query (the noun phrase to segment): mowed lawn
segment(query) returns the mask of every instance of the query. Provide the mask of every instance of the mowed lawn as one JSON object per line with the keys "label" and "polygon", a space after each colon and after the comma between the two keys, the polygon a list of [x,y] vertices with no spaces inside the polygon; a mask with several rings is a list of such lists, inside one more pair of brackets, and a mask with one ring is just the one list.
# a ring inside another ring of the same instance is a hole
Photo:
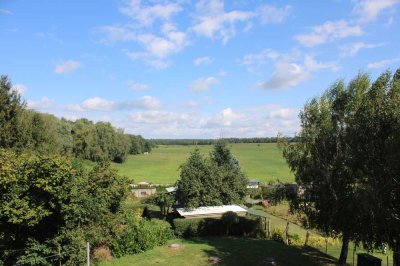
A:
{"label": "mowed lawn", "polygon": [[[144,181],[159,184],[173,184],[179,177],[179,166],[184,163],[193,150],[198,147],[204,155],[208,155],[212,149],[211,145],[188,146],[178,145],[160,145],[158,148],[154,148],[152,152],[148,155],[130,155],[123,164],[112,163],[113,167],[118,170],[120,174],[134,179],[135,182]],[[262,182],[279,180],[286,182],[294,181],[294,178],[282,156],[282,152],[277,147],[276,143],[270,143],[266,144],[228,144],[232,152],[239,161],[242,168],[249,179],[256,179]]]}
{"label": "mowed lawn", "polygon": [[102,263],[101,266],[119,266],[138,265],[142,266],[165,265],[184,266],[188,265],[192,266],[213,265],[209,261],[209,257],[217,257],[223,260],[216,265],[229,265],[233,266],[250,265],[266,265],[264,261],[269,257],[275,258],[279,265],[296,266],[300,265],[304,266],[311,265],[333,265],[335,260],[316,250],[310,249],[305,249],[289,246],[270,240],[264,240],[244,238],[201,238],[189,240],[177,239],[169,242],[169,244],[174,243],[180,244],[182,248],[175,250],[171,249],[168,245],[156,248],[143,253],[119,258],[106,263]]}

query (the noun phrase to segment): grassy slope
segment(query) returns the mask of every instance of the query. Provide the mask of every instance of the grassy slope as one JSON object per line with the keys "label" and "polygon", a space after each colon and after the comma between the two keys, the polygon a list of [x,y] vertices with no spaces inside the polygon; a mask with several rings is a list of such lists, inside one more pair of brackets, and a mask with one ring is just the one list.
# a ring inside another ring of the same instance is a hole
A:
{"label": "grassy slope", "polygon": [[266,265],[261,262],[268,257],[273,257],[277,259],[279,265],[295,266],[302,265],[328,265],[332,263],[332,259],[315,250],[307,250],[291,247],[269,240],[261,240],[241,238],[208,238],[206,239],[178,240],[169,241],[172,243],[178,243],[182,245],[181,250],[172,250],[167,246],[158,247],[152,250],[143,253],[112,260],[111,262],[102,264],[102,266],[118,266],[139,265],[143,266],[160,265],[189,265],[193,266],[210,265],[207,258],[214,255],[223,259],[223,261],[217,265]]}
{"label": "grassy slope", "polygon": [[[179,166],[184,163],[189,155],[195,148],[195,146],[168,145],[153,149],[152,153],[148,155],[141,155],[129,156],[126,162],[122,164],[113,164],[113,167],[118,170],[120,174],[132,178],[136,181],[144,181],[163,184],[172,184],[179,178]],[[293,181],[294,178],[276,145],[276,144],[240,144],[230,144],[232,152],[236,156],[249,179],[257,179],[261,181],[274,181],[278,178],[282,181]],[[209,145],[198,146],[204,155],[208,155],[213,147]]]}

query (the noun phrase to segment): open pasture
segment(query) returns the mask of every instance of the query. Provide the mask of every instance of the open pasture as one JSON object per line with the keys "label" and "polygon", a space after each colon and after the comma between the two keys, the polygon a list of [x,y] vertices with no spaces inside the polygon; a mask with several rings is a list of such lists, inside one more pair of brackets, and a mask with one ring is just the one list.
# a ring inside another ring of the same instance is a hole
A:
{"label": "open pasture", "polygon": [[[112,163],[113,167],[118,170],[120,174],[134,179],[135,182],[142,181],[150,182],[160,184],[173,184],[179,177],[179,166],[184,163],[190,154],[196,147],[199,148],[204,155],[208,155],[212,149],[213,145],[202,145],[196,146],[192,145],[187,146],[179,145],[161,145],[157,148],[154,148],[150,154],[146,155],[130,155],[123,164]],[[282,156],[282,152],[280,151],[275,143],[248,143],[244,144],[228,144],[235,157],[238,159],[243,170],[249,179],[256,179],[262,182],[278,180],[288,182],[294,181],[294,178]]]}

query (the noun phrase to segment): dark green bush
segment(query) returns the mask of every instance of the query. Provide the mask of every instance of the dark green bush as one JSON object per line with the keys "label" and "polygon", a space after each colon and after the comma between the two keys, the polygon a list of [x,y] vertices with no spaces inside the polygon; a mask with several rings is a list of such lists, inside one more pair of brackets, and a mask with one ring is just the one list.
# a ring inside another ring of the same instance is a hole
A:
{"label": "dark green bush", "polygon": [[[188,219],[177,218],[173,220],[173,224],[174,232],[177,237],[182,237],[187,238],[199,236],[216,236],[225,235],[227,231],[227,226],[228,224],[221,219],[217,218],[210,218]],[[236,219],[234,223],[229,224],[229,235],[236,236],[251,236],[256,237],[260,235],[260,228],[261,228],[259,219],[250,217],[241,217],[239,216],[237,221]]]}
{"label": "dark green bush", "polygon": [[155,219],[151,220],[132,218],[128,218],[127,223],[117,230],[111,244],[112,250],[115,256],[119,257],[125,255],[139,253],[153,248],[157,246],[164,245],[167,241],[173,237],[169,222]]}

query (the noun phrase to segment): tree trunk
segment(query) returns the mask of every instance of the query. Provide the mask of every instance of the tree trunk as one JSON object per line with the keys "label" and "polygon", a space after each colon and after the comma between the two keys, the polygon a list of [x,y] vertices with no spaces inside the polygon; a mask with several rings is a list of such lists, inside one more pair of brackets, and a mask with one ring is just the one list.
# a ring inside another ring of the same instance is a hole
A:
{"label": "tree trunk", "polygon": [[340,256],[338,263],[340,265],[345,265],[347,260],[348,250],[349,240],[349,236],[345,233],[344,232],[342,242],[343,240]]}
{"label": "tree trunk", "polygon": [[396,266],[400,266],[400,245],[399,247],[395,247],[393,250],[393,265]]}

